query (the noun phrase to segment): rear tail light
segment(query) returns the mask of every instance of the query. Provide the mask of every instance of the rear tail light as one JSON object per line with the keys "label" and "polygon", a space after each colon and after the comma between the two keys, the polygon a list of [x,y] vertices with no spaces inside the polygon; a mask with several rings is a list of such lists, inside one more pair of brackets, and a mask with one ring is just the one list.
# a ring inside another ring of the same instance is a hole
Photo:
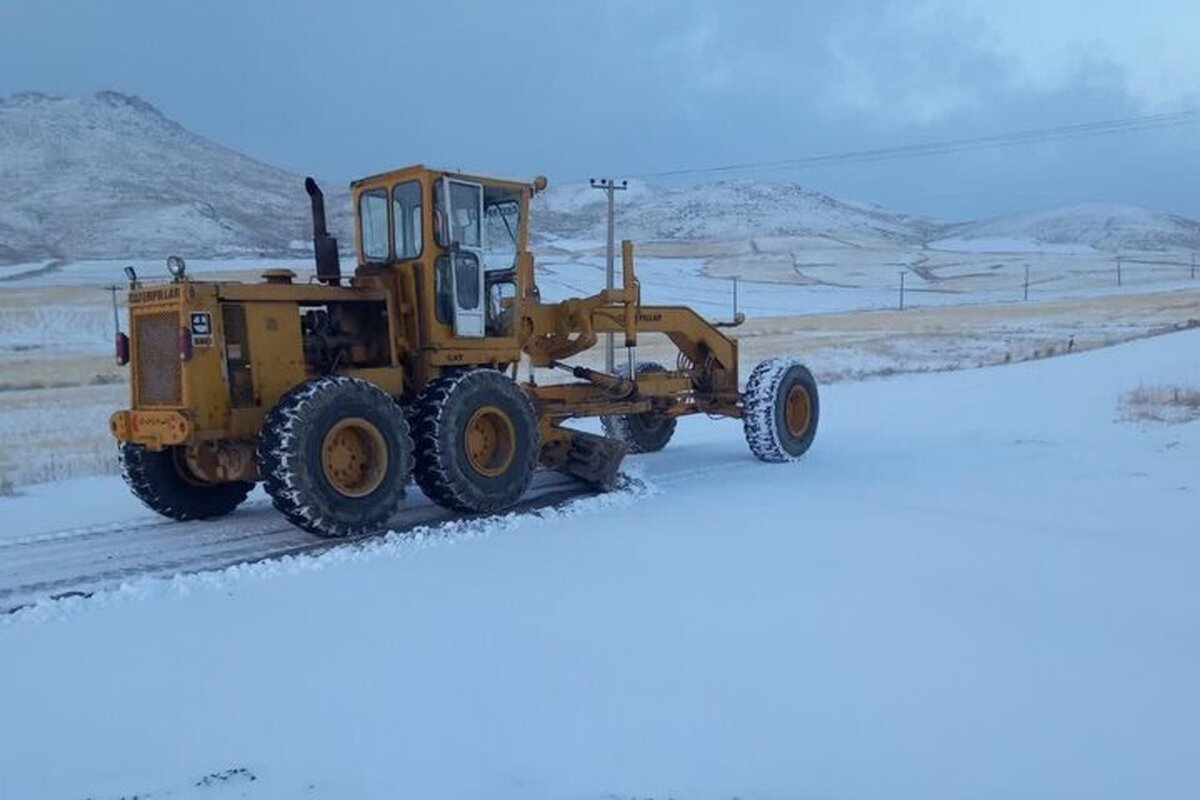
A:
{"label": "rear tail light", "polygon": [[130,357],[130,341],[127,335],[123,332],[118,331],[115,338],[115,358],[117,366],[123,366],[129,363]]}
{"label": "rear tail light", "polygon": [[193,355],[193,343],[191,331],[186,327],[182,327],[179,333],[179,356],[181,361],[187,361],[191,359]]}

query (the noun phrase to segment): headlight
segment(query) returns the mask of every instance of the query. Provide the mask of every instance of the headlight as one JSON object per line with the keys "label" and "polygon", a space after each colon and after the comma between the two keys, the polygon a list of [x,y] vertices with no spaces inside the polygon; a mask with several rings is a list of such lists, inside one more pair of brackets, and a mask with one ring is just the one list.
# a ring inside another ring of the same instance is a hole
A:
{"label": "headlight", "polygon": [[176,279],[180,279],[184,276],[186,269],[186,265],[184,259],[178,256],[172,255],[167,258],[167,268],[170,274]]}

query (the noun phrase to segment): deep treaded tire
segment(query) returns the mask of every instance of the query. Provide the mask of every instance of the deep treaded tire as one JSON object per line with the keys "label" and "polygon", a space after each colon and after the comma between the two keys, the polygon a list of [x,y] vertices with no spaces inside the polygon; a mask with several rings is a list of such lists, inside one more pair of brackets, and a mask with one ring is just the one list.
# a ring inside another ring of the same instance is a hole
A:
{"label": "deep treaded tire", "polygon": [[819,417],[819,396],[816,382],[808,369],[796,360],[788,358],[772,358],[760,363],[751,374],[743,398],[743,422],[746,439],[752,452],[761,460],[769,462],[795,461],[808,450],[816,434]]}
{"label": "deep treaded tire", "polygon": [[[620,441],[625,445],[628,453],[647,453],[660,451],[670,442],[676,427],[677,419],[649,411],[640,414],[601,416],[601,424],[607,437]],[[654,362],[639,362],[637,366],[637,374],[667,371],[662,365]],[[623,378],[628,376],[628,366],[623,364],[616,367],[615,374]]]}
{"label": "deep treaded tire", "polygon": [[292,523],[305,530],[324,537],[341,537],[366,534],[379,530],[395,512],[404,497],[412,460],[412,445],[403,411],[384,390],[364,380],[340,376],[326,376],[302,383],[285,394],[264,421],[258,448],[259,471],[275,507]]}
{"label": "deep treaded tire", "polygon": [[210,519],[230,513],[245,500],[254,484],[242,481],[214,484],[206,483],[194,477],[188,469],[182,448],[172,447],[156,452],[139,445],[125,442],[119,445],[119,457],[123,477],[135,496],[150,509],[166,517],[180,521]]}
{"label": "deep treaded tire", "polygon": [[536,414],[529,396],[503,372],[481,368],[450,372],[429,383],[415,402],[412,416],[415,452],[414,479],[431,500],[453,510],[469,513],[487,513],[509,508],[525,494],[535,470],[540,449]]}

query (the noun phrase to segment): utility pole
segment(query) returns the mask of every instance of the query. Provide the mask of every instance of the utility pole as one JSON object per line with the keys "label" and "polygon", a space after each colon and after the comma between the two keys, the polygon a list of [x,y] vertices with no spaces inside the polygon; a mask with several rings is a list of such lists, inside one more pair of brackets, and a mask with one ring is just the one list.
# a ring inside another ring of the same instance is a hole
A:
{"label": "utility pole", "polygon": [[1191,255],[1191,279],[1195,280],[1196,274],[1196,254],[1194,250]]}
{"label": "utility pole", "polygon": [[[606,260],[606,289],[612,291],[615,287],[615,249],[614,226],[615,211],[614,200],[614,192],[627,189],[627,181],[622,180],[619,185],[611,178],[593,178],[588,181],[592,188],[604,190],[607,196],[607,237]],[[610,332],[605,334],[605,372],[611,374],[615,371],[614,342],[614,334]],[[631,374],[630,378],[636,377]]]}
{"label": "utility pole", "polygon": [[1024,268],[1024,286],[1023,299],[1027,301],[1029,292],[1029,275],[1030,269],[1027,263]]}
{"label": "utility pole", "polygon": [[1118,255],[1116,258],[1116,265],[1117,285],[1119,288],[1122,284],[1121,263],[1121,256]]}
{"label": "utility pole", "polygon": [[899,291],[899,310],[904,310],[904,297],[905,275],[905,271],[901,270],[899,273],[900,280]]}

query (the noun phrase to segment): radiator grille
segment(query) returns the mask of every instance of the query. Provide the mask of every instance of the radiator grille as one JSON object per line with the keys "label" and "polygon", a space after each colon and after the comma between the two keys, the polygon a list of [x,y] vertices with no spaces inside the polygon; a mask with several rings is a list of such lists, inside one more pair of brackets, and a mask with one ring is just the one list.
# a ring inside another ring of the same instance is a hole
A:
{"label": "radiator grille", "polygon": [[136,404],[140,406],[177,405],[181,403],[181,367],[179,351],[179,315],[175,312],[160,312],[135,315],[135,339],[137,375]]}

